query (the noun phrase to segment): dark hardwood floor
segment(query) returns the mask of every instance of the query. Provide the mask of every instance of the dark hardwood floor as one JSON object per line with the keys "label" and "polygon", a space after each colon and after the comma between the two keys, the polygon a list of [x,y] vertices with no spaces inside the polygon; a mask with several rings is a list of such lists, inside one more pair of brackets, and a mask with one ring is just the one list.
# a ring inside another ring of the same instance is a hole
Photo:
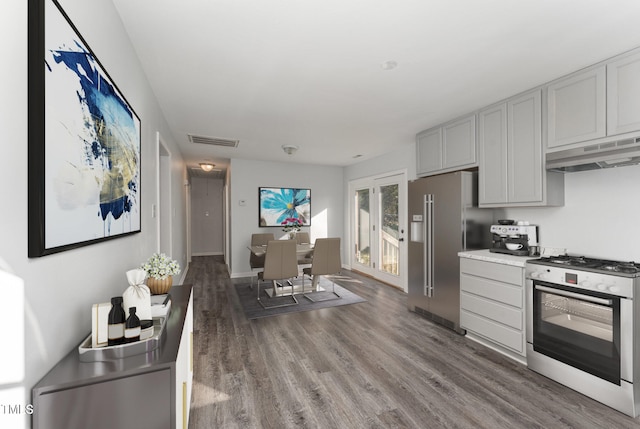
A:
{"label": "dark hardwood floor", "polygon": [[245,317],[234,290],[237,279],[231,280],[221,257],[194,257],[185,282],[194,285],[194,380],[189,428],[470,428],[640,428],[640,420],[631,418],[533,372],[506,357],[408,311],[404,292],[347,271],[338,283],[367,300],[363,303],[249,321]]}

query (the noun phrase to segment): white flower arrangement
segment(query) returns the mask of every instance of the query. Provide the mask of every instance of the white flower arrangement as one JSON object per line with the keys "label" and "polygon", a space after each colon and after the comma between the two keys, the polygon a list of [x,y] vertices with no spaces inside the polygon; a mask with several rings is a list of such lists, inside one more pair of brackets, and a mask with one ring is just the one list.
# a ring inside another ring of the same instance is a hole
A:
{"label": "white flower arrangement", "polygon": [[170,259],[163,253],[154,253],[146,262],[142,264],[140,268],[146,271],[148,276],[161,280],[165,279],[169,276],[180,274],[180,267],[177,261]]}

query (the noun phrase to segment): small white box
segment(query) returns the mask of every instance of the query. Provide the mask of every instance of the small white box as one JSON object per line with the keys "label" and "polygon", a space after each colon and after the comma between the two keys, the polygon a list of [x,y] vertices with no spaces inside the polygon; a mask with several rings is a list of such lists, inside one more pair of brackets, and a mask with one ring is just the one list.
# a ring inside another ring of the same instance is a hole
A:
{"label": "small white box", "polygon": [[92,348],[105,347],[108,343],[108,317],[111,307],[111,303],[101,303],[97,304],[93,304],[92,313]]}

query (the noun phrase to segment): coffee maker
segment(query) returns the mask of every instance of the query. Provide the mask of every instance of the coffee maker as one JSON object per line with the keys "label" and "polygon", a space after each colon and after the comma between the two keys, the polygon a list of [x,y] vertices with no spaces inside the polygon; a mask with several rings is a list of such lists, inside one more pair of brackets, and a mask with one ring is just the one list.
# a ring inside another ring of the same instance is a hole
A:
{"label": "coffee maker", "polygon": [[538,226],[525,224],[522,221],[517,224],[513,221],[500,221],[500,224],[491,226],[490,231],[492,234],[492,246],[490,249],[491,252],[507,254],[519,256],[530,256],[530,246],[538,246]]}

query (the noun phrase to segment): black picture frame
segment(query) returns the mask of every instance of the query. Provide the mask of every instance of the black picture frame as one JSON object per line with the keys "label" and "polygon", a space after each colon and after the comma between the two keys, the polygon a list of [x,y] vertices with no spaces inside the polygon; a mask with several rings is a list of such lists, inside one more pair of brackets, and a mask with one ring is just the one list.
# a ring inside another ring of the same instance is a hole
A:
{"label": "black picture frame", "polygon": [[311,189],[305,188],[262,187],[259,187],[259,200],[258,227],[283,227],[282,222],[289,218],[295,218],[301,221],[302,226],[311,226]]}
{"label": "black picture frame", "polygon": [[28,127],[28,257],[39,257],[141,232],[141,123],[140,119],[57,0],[28,0]]}

